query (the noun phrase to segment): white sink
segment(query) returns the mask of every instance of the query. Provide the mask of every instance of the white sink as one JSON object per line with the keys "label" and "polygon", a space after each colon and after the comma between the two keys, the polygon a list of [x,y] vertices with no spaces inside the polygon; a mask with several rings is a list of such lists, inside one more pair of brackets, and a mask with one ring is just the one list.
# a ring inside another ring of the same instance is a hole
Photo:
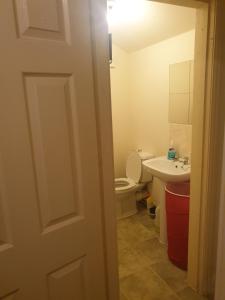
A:
{"label": "white sink", "polygon": [[167,157],[156,157],[158,158],[151,159],[144,161],[143,162],[144,167],[154,176],[160,179],[165,182],[182,182],[190,180],[190,175],[191,169],[190,165],[184,165],[183,163],[170,160],[167,159]]}

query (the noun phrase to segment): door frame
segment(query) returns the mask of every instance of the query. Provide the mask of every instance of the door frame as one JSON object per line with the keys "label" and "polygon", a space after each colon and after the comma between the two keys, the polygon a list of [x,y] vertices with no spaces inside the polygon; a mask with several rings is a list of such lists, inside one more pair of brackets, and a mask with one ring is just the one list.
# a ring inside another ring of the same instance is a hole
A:
{"label": "door frame", "polygon": [[[225,297],[225,287],[224,283],[225,273],[225,257],[224,253],[225,243],[225,117],[223,113],[221,115],[221,127],[223,126],[224,130],[222,156],[221,162],[222,167],[220,185],[220,192],[219,215],[219,224],[217,250],[217,258],[216,281],[215,296],[215,300],[223,300]],[[225,42],[224,33],[223,29],[225,25],[225,5],[224,1],[220,1],[217,6],[217,29],[218,27],[217,34],[216,44],[217,52],[217,59],[220,63],[217,66],[217,87],[218,96],[221,100],[221,108],[222,112],[224,112],[225,104],[223,104],[224,100],[225,91],[225,87],[224,83],[225,79]]]}
{"label": "door frame", "polygon": [[111,107],[111,90],[110,83],[109,60],[108,30],[106,17],[107,5],[106,0],[89,0],[91,8],[91,18],[93,57],[93,64],[96,110],[98,148],[99,154],[99,163],[102,203],[102,221],[105,246],[105,261],[106,271],[107,293],[107,300],[119,300],[120,296],[119,289],[118,257],[117,244],[117,232],[116,205],[114,191],[114,171],[113,148],[112,114]]}
{"label": "door frame", "polygon": [[[221,167],[223,133],[224,105],[222,100],[225,94],[217,83],[221,75],[218,60],[220,56],[220,45],[222,40],[218,36],[223,16],[219,13],[219,8],[223,0],[154,0],[159,2],[197,8],[197,14],[195,64],[194,72],[195,80],[194,98],[193,119],[193,132],[191,190],[189,244],[188,283],[191,287],[202,295],[213,296],[215,283],[218,220]],[[114,195],[114,175],[113,154],[112,121],[110,87],[110,77],[108,61],[108,36],[106,20],[106,0],[90,0],[91,10],[94,79],[98,138],[99,146],[99,159],[101,182],[103,216],[102,214],[103,230],[105,241],[105,251],[106,273],[108,285],[108,300],[114,300],[119,299],[118,266],[116,228],[116,205]]]}
{"label": "door frame", "polygon": [[221,190],[220,203],[219,224],[218,242],[217,257],[217,264],[216,281],[215,296],[215,300],[221,300],[225,299],[225,287],[224,283],[225,273],[225,257],[224,253],[225,243],[225,194],[225,135],[224,138],[223,159],[222,165],[222,169]]}

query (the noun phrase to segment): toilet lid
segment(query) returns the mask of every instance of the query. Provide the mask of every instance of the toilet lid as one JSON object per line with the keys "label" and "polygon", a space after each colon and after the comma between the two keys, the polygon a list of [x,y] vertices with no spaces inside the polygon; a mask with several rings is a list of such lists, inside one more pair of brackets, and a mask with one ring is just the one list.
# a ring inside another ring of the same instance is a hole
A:
{"label": "toilet lid", "polygon": [[137,152],[133,152],[128,156],[126,168],[126,174],[127,178],[130,178],[136,182],[134,183],[139,183],[141,178],[142,170],[142,162],[140,156]]}

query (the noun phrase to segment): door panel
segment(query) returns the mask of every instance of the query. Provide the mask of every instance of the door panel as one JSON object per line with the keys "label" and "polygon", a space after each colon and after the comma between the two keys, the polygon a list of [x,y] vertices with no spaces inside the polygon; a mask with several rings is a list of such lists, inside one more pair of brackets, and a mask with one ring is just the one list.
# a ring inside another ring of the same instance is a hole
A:
{"label": "door panel", "polygon": [[83,268],[84,262],[83,258],[71,263],[48,275],[48,287],[49,291],[50,299],[58,300],[66,298],[67,300],[80,299],[82,300],[85,299],[85,291],[84,266]]}
{"label": "door panel", "polygon": [[58,40],[63,40],[69,42],[70,38],[69,22],[68,5],[67,1],[57,0],[14,0],[15,11],[16,15],[17,27],[17,33],[19,37],[24,38],[22,37],[40,38]]}
{"label": "door panel", "polygon": [[13,246],[12,243],[10,228],[10,223],[8,214],[7,201],[6,189],[5,185],[3,181],[4,180],[2,167],[2,163],[1,152],[0,154],[0,250],[11,248]]}
{"label": "door panel", "polygon": [[34,153],[35,169],[37,176],[37,186],[39,202],[42,228],[45,229],[54,224],[60,224],[66,220],[70,220],[79,214],[79,195],[78,191],[79,187],[78,180],[79,173],[77,160],[79,157],[76,140],[77,140],[77,135],[75,131],[77,127],[73,119],[77,120],[75,107],[76,101],[73,89],[73,84],[74,80],[69,76],[53,76],[47,75],[33,76],[25,75],[25,86],[27,94],[28,109],[28,113],[30,121],[30,129]]}
{"label": "door panel", "polygon": [[13,292],[7,295],[0,298],[2,300],[17,300],[18,299],[17,296],[18,294],[16,290],[15,292]]}
{"label": "door panel", "polygon": [[90,13],[88,0],[2,0],[0,4],[0,36],[1,40],[0,73],[0,251],[0,299],[33,300],[61,300],[106,299],[106,292],[100,188],[93,80],[91,39],[89,17]]}

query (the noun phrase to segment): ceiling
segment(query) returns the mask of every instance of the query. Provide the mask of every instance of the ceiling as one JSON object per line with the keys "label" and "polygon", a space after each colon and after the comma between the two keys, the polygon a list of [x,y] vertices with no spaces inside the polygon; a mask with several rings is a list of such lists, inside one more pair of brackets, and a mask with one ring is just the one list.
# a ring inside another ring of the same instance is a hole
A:
{"label": "ceiling", "polygon": [[113,42],[114,43],[123,49],[129,52],[135,51],[185,32],[186,32],[195,28],[195,17],[196,11],[195,9],[166,4],[158,3],[151,1],[143,1],[144,8],[142,17],[132,22],[118,22],[114,24],[109,25],[109,31],[112,32]]}

